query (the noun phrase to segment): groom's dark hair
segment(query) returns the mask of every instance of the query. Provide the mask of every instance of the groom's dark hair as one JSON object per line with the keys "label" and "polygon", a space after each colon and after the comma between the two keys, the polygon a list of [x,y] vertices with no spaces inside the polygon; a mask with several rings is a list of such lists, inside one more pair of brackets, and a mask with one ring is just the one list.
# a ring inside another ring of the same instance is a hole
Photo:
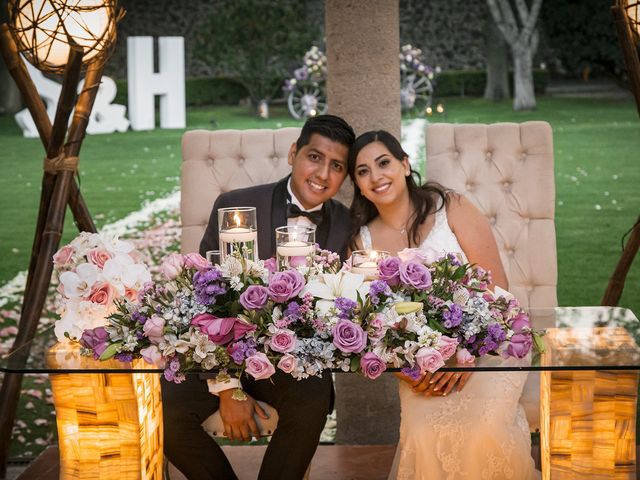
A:
{"label": "groom's dark hair", "polygon": [[298,150],[308,144],[312,135],[317,134],[344,145],[350,148],[355,140],[355,133],[351,126],[342,118],[334,115],[319,115],[308,119],[305,123],[302,129],[299,137],[296,143],[296,147]]}

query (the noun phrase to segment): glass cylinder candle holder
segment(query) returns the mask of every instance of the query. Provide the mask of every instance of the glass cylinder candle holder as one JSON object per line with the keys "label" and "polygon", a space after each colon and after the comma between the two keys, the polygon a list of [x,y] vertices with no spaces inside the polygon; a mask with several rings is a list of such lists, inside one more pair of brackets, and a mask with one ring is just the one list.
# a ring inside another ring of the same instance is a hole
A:
{"label": "glass cylinder candle holder", "polygon": [[379,278],[378,265],[379,261],[389,256],[389,252],[378,250],[357,250],[352,252],[352,264],[351,273],[360,274],[364,275],[365,280],[374,280]]}
{"label": "glass cylinder candle holder", "polygon": [[232,207],[218,209],[219,240],[221,261],[236,251],[243,257],[254,262],[258,260],[257,226],[256,213],[256,207]]}
{"label": "glass cylinder candle holder", "polygon": [[209,250],[207,251],[206,252],[206,258],[208,262],[212,265],[220,265],[221,259],[221,254],[220,250]]}
{"label": "glass cylinder candle holder", "polygon": [[279,271],[302,266],[311,266],[315,253],[315,227],[305,226],[284,226],[276,228],[275,232],[276,236],[276,248],[277,266]]}

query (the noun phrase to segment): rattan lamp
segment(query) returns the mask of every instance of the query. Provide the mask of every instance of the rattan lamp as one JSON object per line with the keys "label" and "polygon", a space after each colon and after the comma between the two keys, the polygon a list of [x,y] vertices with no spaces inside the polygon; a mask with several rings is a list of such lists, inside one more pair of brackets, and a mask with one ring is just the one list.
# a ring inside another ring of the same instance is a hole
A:
{"label": "rattan lamp", "polygon": [[[52,274],[52,256],[58,248],[63,228],[66,205],[69,204],[79,229],[83,231],[95,231],[95,226],[78,188],[76,178],[79,153],[102,74],[104,63],[115,40],[117,21],[122,17],[115,0],[8,0],[9,23],[0,25],[0,51],[9,71],[14,79],[33,118],[46,151],[39,211],[18,332],[12,348],[16,349],[26,344],[34,337],[45,301]],[[4,477],[12,427],[14,421],[22,379],[20,374],[6,374],[0,390],[0,477]],[[35,67],[50,73],[63,74],[63,83],[53,126],[47,116],[45,107],[19,55],[24,55]],[[79,95],[76,94],[82,68],[86,68],[85,87]],[[75,107],[75,111],[69,128],[69,118]]]}

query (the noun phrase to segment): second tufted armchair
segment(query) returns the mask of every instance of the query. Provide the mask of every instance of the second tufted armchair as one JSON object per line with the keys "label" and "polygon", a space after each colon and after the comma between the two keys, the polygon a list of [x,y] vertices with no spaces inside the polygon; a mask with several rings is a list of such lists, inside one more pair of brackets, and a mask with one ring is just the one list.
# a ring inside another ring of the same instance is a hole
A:
{"label": "second tufted armchair", "polygon": [[[476,205],[489,219],[509,282],[509,289],[526,308],[556,307],[557,263],[554,217],[555,195],[552,132],[549,123],[538,121],[524,123],[470,124],[430,124],[426,128],[427,177],[464,195]],[[531,428],[536,429],[539,425],[539,374],[530,374],[521,402],[525,408]],[[533,325],[541,329],[547,325]]]}

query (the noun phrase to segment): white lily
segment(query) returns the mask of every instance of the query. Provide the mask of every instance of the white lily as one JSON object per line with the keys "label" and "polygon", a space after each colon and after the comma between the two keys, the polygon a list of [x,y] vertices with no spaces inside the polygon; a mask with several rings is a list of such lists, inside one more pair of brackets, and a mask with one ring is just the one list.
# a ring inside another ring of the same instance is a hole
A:
{"label": "white lily", "polygon": [[341,271],[336,274],[324,274],[319,277],[308,282],[302,291],[301,296],[307,293],[311,293],[315,297],[320,299],[317,303],[317,307],[322,315],[326,315],[330,309],[334,304],[335,299],[340,297],[347,298],[353,301],[357,301],[358,293],[363,298],[369,293],[370,282],[364,282],[364,275],[351,273],[346,271]]}
{"label": "white lily", "polygon": [[119,239],[117,234],[101,233],[99,238],[107,250],[112,253],[120,253],[127,254],[131,252],[134,247],[131,242],[123,241]]}
{"label": "white lily", "polygon": [[87,297],[91,291],[91,288],[98,278],[98,269],[94,264],[84,263],[77,266],[75,272],[73,271],[64,272],[60,274],[59,279],[63,286],[65,295],[69,298]]}

